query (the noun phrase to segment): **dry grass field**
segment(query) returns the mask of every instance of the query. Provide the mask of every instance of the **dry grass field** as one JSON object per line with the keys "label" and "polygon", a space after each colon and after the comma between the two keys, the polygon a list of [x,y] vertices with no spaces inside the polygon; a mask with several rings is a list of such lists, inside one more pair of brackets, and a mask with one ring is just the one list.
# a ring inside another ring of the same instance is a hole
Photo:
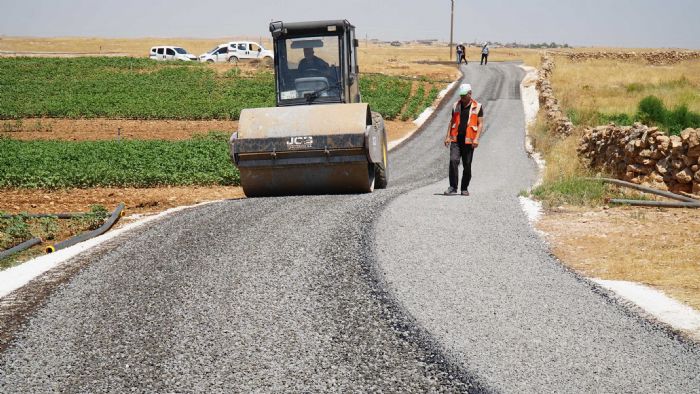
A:
{"label": "dry grass field", "polygon": [[[45,38],[41,37],[0,37],[0,51],[33,52],[44,52],[90,54],[118,54],[126,56],[143,57],[148,57],[149,49],[154,46],[163,45],[170,45],[181,46],[193,54],[199,55],[213,48],[217,45],[237,39],[254,41],[258,42],[261,37],[246,37],[202,39],[182,38],[135,38],[131,39],[115,38],[60,37]],[[267,48],[271,47],[271,41],[266,37],[262,37],[261,45]]]}
{"label": "dry grass field", "polygon": [[685,104],[691,111],[700,112],[700,60],[686,61],[677,64],[658,66],[649,65],[644,60],[622,62],[611,60],[590,60],[576,63],[559,55],[556,59],[556,68],[552,78],[553,89],[564,110],[570,112],[575,111],[581,119],[573,119],[576,123],[592,125],[599,119],[594,115],[598,112],[609,115],[622,113],[632,116],[637,110],[639,102],[646,96],[653,95],[659,98],[670,108]]}
{"label": "dry grass field", "polygon": [[[236,37],[203,39],[187,38],[136,38],[132,39],[67,37],[49,38],[27,37],[0,37],[0,51],[33,52],[49,52],[85,54],[118,54],[137,57],[147,57],[149,48],[158,45],[179,45],[197,56],[222,43],[238,40],[248,40],[258,42],[267,49],[271,49],[272,43],[268,36],[258,37]],[[360,40],[360,62],[362,72],[385,72],[392,75],[409,75],[417,71],[420,76],[426,72],[433,73],[436,66],[451,66],[449,47],[442,45],[403,45],[399,47]],[[527,65],[538,66],[540,50],[496,48],[491,53],[489,61],[524,61]],[[467,57],[469,61],[478,61],[480,57],[480,48],[468,48]],[[447,75],[452,75],[455,68],[453,66]],[[436,67],[441,70],[448,70],[448,68]]]}

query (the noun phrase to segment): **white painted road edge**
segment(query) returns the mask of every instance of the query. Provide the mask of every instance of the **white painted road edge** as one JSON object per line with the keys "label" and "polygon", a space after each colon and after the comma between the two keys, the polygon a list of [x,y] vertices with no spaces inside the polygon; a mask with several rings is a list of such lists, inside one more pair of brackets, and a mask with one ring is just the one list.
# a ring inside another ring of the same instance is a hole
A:
{"label": "white painted road edge", "polygon": [[121,228],[106,233],[102,235],[50,254],[38,257],[14,267],[9,268],[0,272],[0,298],[2,298],[19,288],[25,285],[38,276],[60,265],[75,256],[93,247],[97,246],[126,232],[142,226],[147,223],[163,218],[169,215],[182,210],[197,206],[213,203],[219,201],[209,201],[194,205],[178,207],[170,209],[155,215],[149,216],[134,222],[128,224]]}
{"label": "white painted road edge", "polygon": [[[695,340],[700,341],[700,312],[667,296],[662,292],[647,286],[638,283],[623,281],[606,280],[594,278],[587,279],[614,293],[619,297],[637,306],[646,312],[649,316],[678,330],[684,331]],[[527,72],[520,86],[525,115],[525,143],[527,152],[537,164],[540,170],[538,179],[533,188],[540,184],[546,163],[541,157],[539,153],[535,152],[529,134],[528,127],[535,121],[539,108],[539,96],[536,88],[537,74],[537,69],[526,66],[520,66]],[[535,231],[541,235],[547,235],[535,228],[535,224],[542,215],[542,203],[520,195],[519,200],[522,208]]]}
{"label": "white painted road edge", "polygon": [[694,340],[700,340],[700,312],[667,296],[662,292],[638,283],[623,281],[606,280],[591,278],[590,280],[607,289],[612,291],[622,298],[638,306],[658,320],[675,328],[687,332]]}
{"label": "white painted road edge", "polygon": [[[521,95],[525,116],[525,145],[527,153],[536,163],[539,169],[538,179],[531,189],[535,187],[541,183],[546,163],[541,157],[539,153],[535,151],[530,139],[528,128],[536,119],[539,108],[539,96],[536,88],[537,74],[537,68],[521,65],[521,68],[527,72],[520,85]],[[538,221],[542,214],[542,205],[540,202],[524,196],[520,196],[519,201],[523,210],[534,229],[534,224]]]}
{"label": "white painted road edge", "polygon": [[538,76],[536,68],[522,65],[520,67],[527,72],[520,85],[521,95],[525,116],[525,145],[527,153],[537,163],[539,170],[539,174],[538,179],[532,187],[534,188],[541,184],[546,163],[539,153],[535,151],[529,132],[529,127],[535,122],[539,109],[539,96],[536,88],[536,84]]}
{"label": "white painted road edge", "polygon": [[529,197],[520,196],[519,201],[523,210],[527,216],[530,223],[534,225],[540,218],[542,214],[542,206],[541,202],[528,198]]}

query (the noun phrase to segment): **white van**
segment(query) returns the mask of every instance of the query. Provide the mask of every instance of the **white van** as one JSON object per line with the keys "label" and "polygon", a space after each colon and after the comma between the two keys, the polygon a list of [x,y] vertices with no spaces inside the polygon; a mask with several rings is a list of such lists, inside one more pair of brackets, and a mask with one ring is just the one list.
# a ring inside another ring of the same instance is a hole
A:
{"label": "white van", "polygon": [[187,52],[184,48],[173,46],[157,46],[151,48],[149,55],[150,59],[161,61],[172,61],[176,60],[185,61],[196,61],[197,57]]}
{"label": "white van", "polygon": [[225,62],[229,61],[228,48],[228,44],[220,44],[215,47],[211,50],[199,56],[199,62],[207,62],[211,63],[216,62]]}
{"label": "white van", "polygon": [[264,48],[259,44],[255,42],[239,41],[219,45],[210,51],[204,54],[199,57],[200,61],[207,62],[230,62],[235,63],[242,61],[256,59],[271,61],[273,60],[274,56],[273,52]]}

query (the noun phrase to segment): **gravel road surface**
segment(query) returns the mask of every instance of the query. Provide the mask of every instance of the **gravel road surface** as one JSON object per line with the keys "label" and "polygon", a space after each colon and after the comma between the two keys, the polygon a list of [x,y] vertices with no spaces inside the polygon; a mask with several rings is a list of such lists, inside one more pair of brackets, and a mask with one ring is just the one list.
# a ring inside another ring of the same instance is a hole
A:
{"label": "gravel road surface", "polygon": [[698,390],[699,350],[644,322],[560,267],[530,228],[517,202],[517,193],[531,184],[537,171],[523,150],[523,116],[518,87],[522,72],[515,64],[494,64],[483,67],[473,65],[463,68],[487,114],[487,133],[476,155],[472,198],[434,196],[446,188],[447,149],[442,146],[449,108],[442,108],[424,131],[390,154],[390,188],[365,195],[289,197],[229,201],[193,208],[125,236],[109,245],[75,260],[89,265],[54,293],[15,336],[13,344],[0,355],[0,392],[357,392],[686,391]]}

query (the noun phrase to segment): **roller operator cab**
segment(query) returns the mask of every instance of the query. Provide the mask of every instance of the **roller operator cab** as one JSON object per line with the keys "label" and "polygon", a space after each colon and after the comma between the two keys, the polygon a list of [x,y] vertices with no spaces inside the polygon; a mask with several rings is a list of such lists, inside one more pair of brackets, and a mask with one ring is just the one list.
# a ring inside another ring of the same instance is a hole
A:
{"label": "roller operator cab", "polygon": [[353,193],[365,192],[387,187],[387,142],[383,119],[378,113],[372,112],[367,104],[361,102],[357,56],[358,42],[355,38],[355,28],[346,20],[292,23],[272,22],[270,28],[274,45],[274,60],[276,95],[276,108],[245,109],[241,112],[238,132],[233,134],[230,141],[231,156],[240,173],[241,184],[247,196]]}

